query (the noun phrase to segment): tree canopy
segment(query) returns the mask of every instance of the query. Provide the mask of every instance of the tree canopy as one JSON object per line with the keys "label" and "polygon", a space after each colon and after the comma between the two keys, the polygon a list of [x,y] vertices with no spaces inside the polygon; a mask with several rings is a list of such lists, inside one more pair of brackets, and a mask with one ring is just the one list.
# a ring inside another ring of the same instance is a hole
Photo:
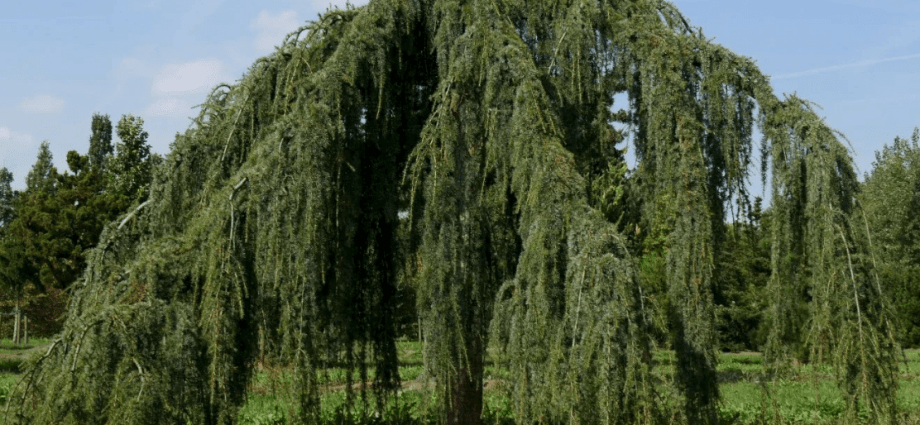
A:
{"label": "tree canopy", "polygon": [[[258,60],[236,84],[218,86],[209,94],[191,128],[176,139],[145,194],[125,216],[107,226],[74,293],[62,337],[34,364],[10,399],[21,423],[234,423],[260,352],[289,368],[294,392],[290,411],[303,423],[317,422],[324,368],[334,365],[347,370],[348,407],[357,403],[351,382],[359,382],[362,401],[373,391],[378,410],[398,386],[393,312],[397,287],[405,281],[415,285],[425,338],[426,368],[435,379],[444,422],[478,424],[482,404],[483,360],[487,347],[494,347],[508,370],[514,417],[520,423],[717,423],[715,290],[728,215],[749,210],[747,185],[755,151],[753,128],[760,127],[763,168],[772,170],[772,320],[768,354],[777,373],[792,360],[787,341],[798,341],[817,351],[833,348],[852,421],[860,403],[869,403],[876,422],[894,423],[894,342],[863,216],[854,199],[857,185],[847,148],[805,101],[791,95],[780,100],[753,61],[711,42],[670,3],[656,0],[544,1],[374,0],[359,9],[333,10],[288,36],[274,53]],[[656,229],[665,269],[668,345],[677,352],[676,403],[660,403],[661,385],[652,372],[649,310],[624,225],[622,132],[615,123],[627,124],[638,161],[628,195],[635,233]],[[787,292],[810,293],[815,300],[807,339],[790,320]],[[116,126],[123,141],[144,139],[128,119]],[[123,174],[127,194],[142,189]],[[614,105],[615,95],[626,93],[629,105]]]}
{"label": "tree canopy", "polygon": [[[125,130],[125,137],[129,139],[114,158],[119,164],[132,161],[118,158],[137,157],[139,166],[131,166],[130,178],[137,181],[134,188],[119,190],[117,176],[102,165],[111,157],[111,123],[108,116],[93,115],[89,153],[85,156],[75,151],[68,152],[67,159],[68,169],[61,173],[55,168],[48,141],[41,145],[35,163],[27,177],[25,190],[16,193],[11,190],[12,175],[4,169],[0,171],[0,224],[3,230],[0,240],[0,273],[7,277],[3,284],[19,292],[28,285],[40,292],[49,288],[66,289],[83,274],[85,267],[84,252],[97,244],[104,225],[122,213],[136,198],[125,193],[133,190],[135,195],[149,184],[151,162],[148,155],[149,147],[143,138],[130,139],[130,133]],[[142,122],[125,120],[131,131],[143,134]]]}
{"label": "tree canopy", "polygon": [[13,206],[16,192],[12,190],[13,174],[5,167],[0,168],[0,228],[3,228],[11,222],[14,216],[14,208]]}
{"label": "tree canopy", "polygon": [[112,126],[110,118],[106,115],[94,114],[92,118],[90,142],[87,155],[90,166],[100,167],[104,166],[109,156],[113,154],[114,148],[112,144]]}
{"label": "tree canopy", "polygon": [[873,169],[866,175],[859,199],[866,212],[866,217],[877,248],[881,274],[893,293],[893,299],[897,300],[898,317],[900,324],[902,344],[913,346],[920,346],[920,219],[916,212],[920,210],[920,130],[916,129],[910,138],[896,137],[892,143],[876,153]]}

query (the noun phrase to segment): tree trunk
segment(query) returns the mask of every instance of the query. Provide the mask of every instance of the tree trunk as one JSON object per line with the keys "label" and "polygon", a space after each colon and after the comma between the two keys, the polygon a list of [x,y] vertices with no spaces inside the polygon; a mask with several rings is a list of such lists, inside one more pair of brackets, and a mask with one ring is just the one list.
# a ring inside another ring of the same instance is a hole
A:
{"label": "tree trunk", "polygon": [[13,345],[19,345],[19,337],[20,317],[17,310],[14,313],[14,322],[12,340]]}
{"label": "tree trunk", "polygon": [[20,339],[19,341],[20,329],[20,320],[21,320],[19,308],[19,301],[17,297],[16,306],[14,313],[14,317],[13,342],[14,345],[19,345]]}
{"label": "tree trunk", "polygon": [[483,359],[482,338],[477,335],[469,337],[466,345],[469,362],[466,362],[462,355],[458,356],[457,373],[451,386],[448,390],[447,419],[447,425],[480,425],[483,403]]}

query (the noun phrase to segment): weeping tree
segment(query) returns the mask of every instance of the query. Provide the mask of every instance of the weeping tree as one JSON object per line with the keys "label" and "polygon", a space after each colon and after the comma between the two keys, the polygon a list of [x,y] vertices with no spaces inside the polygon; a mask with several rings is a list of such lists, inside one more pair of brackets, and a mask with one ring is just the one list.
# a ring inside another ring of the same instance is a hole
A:
{"label": "weeping tree", "polygon": [[[891,285],[880,280],[879,265],[866,211],[857,201],[858,181],[848,151],[840,141],[843,135],[829,129],[813,110],[812,104],[793,96],[774,110],[761,111],[765,138],[764,161],[772,163],[773,224],[772,274],[769,289],[773,298],[770,316],[772,331],[765,350],[768,368],[775,378],[789,372],[793,359],[832,364],[837,372],[839,384],[845,396],[847,422],[855,422],[859,409],[866,409],[876,423],[898,423],[895,401],[898,347],[895,340],[892,308],[884,290]],[[807,326],[803,326],[796,302],[804,296],[808,299]],[[794,352],[797,346],[808,352],[806,360]]]}
{"label": "weeping tree", "polygon": [[[72,298],[66,328],[45,354],[35,360],[10,398],[8,409],[19,423],[234,423],[258,360],[284,367],[291,387],[289,416],[304,424],[319,422],[319,397],[332,366],[346,370],[346,411],[383,410],[399,385],[395,344],[395,296],[403,279],[415,285],[429,370],[443,421],[454,424],[480,423],[485,353],[490,346],[510,373],[506,388],[519,423],[718,423],[713,286],[726,217],[745,208],[755,125],[760,125],[778,213],[774,241],[775,341],[783,341],[783,293],[805,284],[829,290],[815,310],[812,335],[853,356],[840,355],[841,380],[854,412],[862,397],[885,422],[893,415],[892,345],[888,345],[881,287],[875,276],[869,235],[854,220],[852,166],[844,146],[806,104],[794,97],[779,99],[752,61],[711,43],[668,2],[612,0],[599,2],[411,1],[374,0],[362,8],[332,11],[288,36],[274,54],[257,60],[238,83],[214,88],[188,132],[178,136],[166,161],[155,169],[148,198],[107,227]],[[626,138],[616,121],[630,128],[638,162],[630,196],[640,212],[636,230],[657,222],[667,229],[668,328],[677,358],[675,404],[653,372],[646,301],[628,245],[612,217],[625,176],[620,143]],[[626,94],[630,102],[613,113],[617,94]],[[769,354],[782,360],[780,343]]]}

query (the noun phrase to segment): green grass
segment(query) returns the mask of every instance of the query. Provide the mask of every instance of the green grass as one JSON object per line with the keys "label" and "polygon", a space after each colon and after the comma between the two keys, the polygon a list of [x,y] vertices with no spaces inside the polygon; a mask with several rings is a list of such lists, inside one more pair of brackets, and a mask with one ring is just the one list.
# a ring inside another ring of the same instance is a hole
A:
{"label": "green grass", "polygon": [[[844,398],[833,377],[833,369],[825,365],[814,367],[807,365],[801,367],[799,376],[789,379],[765,382],[759,382],[762,367],[759,354],[751,354],[743,356],[722,354],[720,358],[719,372],[721,385],[722,403],[721,409],[724,417],[733,419],[736,424],[754,424],[761,415],[771,418],[781,416],[786,424],[830,424],[839,422],[845,411]],[[900,377],[897,398],[899,409],[914,421],[920,416],[920,383],[917,378],[920,371],[920,350],[906,350],[900,368]],[[764,390],[776,393],[776,402],[764,398]],[[741,379],[726,380],[726,372],[743,375]],[[859,411],[860,418],[868,419],[869,411]]]}
{"label": "green grass", "polygon": [[46,346],[52,342],[52,339],[44,338],[30,338],[28,344],[14,345],[11,339],[7,338],[3,339],[0,339],[0,355],[5,354],[14,354],[40,347]]}
{"label": "green grass", "polygon": [[[837,424],[845,411],[844,399],[834,380],[832,367],[824,365],[815,368],[809,365],[802,366],[799,371],[800,375],[792,379],[760,382],[763,366],[761,353],[720,353],[717,371],[722,395],[721,414],[725,423],[739,425],[759,423],[759,419],[765,415],[770,423],[776,414],[787,424]],[[332,424],[437,423],[435,418],[426,416],[421,392],[411,389],[404,390],[396,401],[391,401],[382,419],[374,416],[372,394],[369,399],[370,411],[359,411],[354,418],[341,414],[345,399],[345,389],[324,393],[321,398],[321,409],[324,422]],[[898,395],[898,406],[912,422],[920,418],[920,350],[907,350],[900,366],[901,372]],[[287,404],[268,394],[252,394],[240,414],[241,424],[265,424],[284,423],[277,419],[295,412],[286,412]],[[411,341],[398,342],[401,378],[404,383],[415,381],[423,372],[423,357],[420,343]],[[500,392],[487,388],[484,393],[484,418],[488,424],[513,424],[509,399]],[[653,356],[656,363],[654,370],[668,382],[673,372],[674,353],[658,350]],[[485,376],[500,380],[508,376],[507,370],[496,370],[491,358],[487,358]],[[330,384],[344,382],[344,370],[329,370]],[[776,402],[764,397],[765,389],[778,395]],[[666,385],[661,389],[665,393],[674,390]],[[868,412],[860,412],[863,419],[868,419]]]}
{"label": "green grass", "polygon": [[[801,366],[798,377],[784,380],[760,382],[763,366],[761,353],[721,353],[719,357],[718,374],[722,399],[720,410],[725,423],[737,425],[755,424],[765,415],[770,423],[776,414],[787,424],[832,424],[838,422],[844,411],[844,399],[833,378],[833,369],[821,365],[816,372],[810,365]],[[382,416],[377,416],[373,394],[368,395],[368,410],[359,409],[352,417],[343,413],[345,372],[341,367],[324,371],[323,385],[326,389],[321,398],[321,414],[325,423],[346,425],[369,424],[438,424],[437,418],[426,411],[425,406],[435,405],[436,399],[422,399],[438,395],[417,391],[423,371],[423,354],[419,342],[401,340],[398,344],[399,372],[405,388],[395,400],[390,400]],[[296,412],[289,410],[291,405],[284,396],[292,380],[276,370],[277,375],[273,381],[266,372],[258,372],[253,381],[253,390],[239,414],[240,425],[277,425]],[[910,423],[920,423],[920,350],[906,350],[900,365],[898,404]],[[29,346],[15,347],[8,338],[0,341],[0,400],[4,400],[18,378],[18,366],[29,356],[39,352],[52,341],[45,339],[30,340]],[[484,392],[484,423],[505,425],[513,423],[510,402],[503,393],[487,387]],[[665,381],[669,381],[673,372],[674,353],[658,350],[654,354],[655,370]],[[497,380],[508,378],[507,370],[495,368],[491,357],[487,357],[485,372],[486,379]],[[778,395],[777,402],[764,398],[764,388]],[[662,391],[665,395],[674,389],[663,384]],[[369,379],[373,379],[375,370],[369,369]],[[868,418],[868,412],[862,412],[863,418]]]}
{"label": "green grass", "polygon": [[44,338],[29,339],[29,344],[14,345],[11,339],[0,339],[0,405],[4,405],[10,390],[16,383],[19,378],[20,366],[31,357],[42,350],[52,341]]}

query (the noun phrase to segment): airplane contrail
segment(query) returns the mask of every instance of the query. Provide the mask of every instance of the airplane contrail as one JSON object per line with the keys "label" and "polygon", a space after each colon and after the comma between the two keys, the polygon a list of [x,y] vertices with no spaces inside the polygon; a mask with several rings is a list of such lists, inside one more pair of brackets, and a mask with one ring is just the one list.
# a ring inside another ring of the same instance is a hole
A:
{"label": "airplane contrail", "polygon": [[772,77],[773,80],[796,78],[798,77],[823,73],[852,68],[875,65],[881,63],[907,60],[920,58],[920,54],[913,54],[911,55],[900,56],[887,58],[866,60],[852,63],[832,66],[791,73],[777,75]]}

